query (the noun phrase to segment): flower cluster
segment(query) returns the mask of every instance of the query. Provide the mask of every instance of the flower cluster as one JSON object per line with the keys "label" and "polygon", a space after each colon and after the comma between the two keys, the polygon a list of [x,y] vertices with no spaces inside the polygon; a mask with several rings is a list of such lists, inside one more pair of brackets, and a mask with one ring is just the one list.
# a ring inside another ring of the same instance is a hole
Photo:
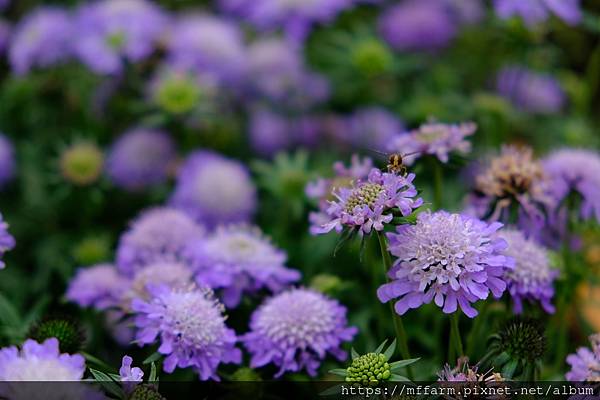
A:
{"label": "flower cluster", "polygon": [[566,379],[570,381],[581,381],[596,382],[600,381],[600,335],[597,334],[590,337],[590,341],[592,346],[591,350],[585,347],[580,347],[575,354],[569,355],[566,360],[571,367],[571,370],[566,375]]}
{"label": "flower cluster", "polygon": [[554,14],[565,22],[572,25],[579,23],[582,18],[580,0],[566,0],[562,1],[544,0],[494,0],[494,6],[497,14],[502,18],[509,18],[513,16],[521,16],[527,25],[531,26],[544,21],[549,18],[550,14]]}
{"label": "flower cluster", "polygon": [[486,299],[490,292],[498,299],[507,287],[503,277],[506,271],[514,267],[514,260],[504,254],[507,247],[507,242],[494,235],[503,225],[499,223],[489,224],[467,216],[440,211],[435,213],[425,212],[419,214],[416,225],[402,225],[397,228],[397,232],[388,234],[390,241],[389,250],[397,259],[388,274],[392,282],[382,285],[377,292],[380,301],[387,302],[398,298],[394,308],[400,316],[410,309],[432,301],[446,313],[454,313],[458,305],[466,315],[473,319],[478,313],[470,304],[479,300]]}
{"label": "flower cluster", "polygon": [[377,232],[383,230],[385,224],[390,223],[395,215],[406,217],[423,204],[423,200],[416,197],[418,193],[413,184],[416,175],[402,176],[398,174],[382,172],[374,167],[369,173],[367,179],[356,181],[349,187],[335,188],[333,192],[336,200],[329,201],[329,205],[325,212],[328,218],[314,232],[318,234],[335,230],[340,233],[344,228],[355,229],[361,234],[369,234],[374,228]]}

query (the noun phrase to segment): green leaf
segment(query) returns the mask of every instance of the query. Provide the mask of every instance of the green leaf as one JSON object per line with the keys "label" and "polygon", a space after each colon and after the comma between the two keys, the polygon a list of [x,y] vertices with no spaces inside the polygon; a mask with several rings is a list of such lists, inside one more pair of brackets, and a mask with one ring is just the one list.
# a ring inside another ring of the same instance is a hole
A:
{"label": "green leaf", "polygon": [[396,344],[397,342],[395,338],[393,341],[387,349],[385,350],[384,355],[387,361],[388,360],[393,356],[393,355],[396,349]]}
{"label": "green leaf", "polygon": [[99,359],[92,355],[85,352],[80,352],[80,354],[82,354],[86,360],[88,362],[96,366],[108,371],[112,371],[116,370],[114,368],[103,361]]}
{"label": "green leaf", "polygon": [[155,352],[144,360],[143,363],[144,365],[152,363],[158,360],[162,357],[162,354]]}
{"label": "green leaf", "polygon": [[345,369],[337,368],[339,369],[334,369],[327,371],[331,374],[337,375],[339,376],[346,377],[347,375],[347,370]]}
{"label": "green leaf", "polygon": [[351,354],[352,360],[354,360],[360,357],[360,356],[352,346],[351,350]]}
{"label": "green leaf", "polygon": [[21,320],[18,310],[14,307],[12,303],[1,294],[0,295],[0,321],[5,325],[13,327],[19,327],[21,324]]}
{"label": "green leaf", "polygon": [[399,382],[410,382],[410,380],[404,376],[393,373],[392,375],[391,373],[390,381]]}
{"label": "green leaf", "polygon": [[517,368],[518,364],[518,360],[512,360],[506,364],[502,369],[502,373],[503,377],[510,379],[513,375]]}
{"label": "green leaf", "polygon": [[410,359],[397,361],[392,363],[390,363],[390,367],[393,373],[397,370],[412,364],[421,359],[419,358],[413,358],[415,359]]}
{"label": "green leaf", "polygon": [[151,370],[150,375],[148,381],[151,382],[155,382],[157,379],[157,369],[156,364],[157,363],[153,362],[151,364]]}
{"label": "green leaf", "polygon": [[374,353],[377,354],[381,353],[388,340],[389,339],[385,339],[378,347],[379,348],[375,349]]}
{"label": "green leaf", "polygon": [[125,399],[125,394],[122,388],[108,375],[100,371],[90,368],[90,372],[94,377],[95,379],[106,391],[120,399]]}
{"label": "green leaf", "polygon": [[504,352],[503,352],[495,358],[493,362],[493,365],[497,366],[501,366],[503,365],[510,360],[510,356],[508,353]]}
{"label": "green leaf", "polygon": [[344,385],[340,384],[339,384],[332,386],[325,390],[319,393],[320,396],[331,396],[335,395],[338,396],[341,394],[342,386]]}

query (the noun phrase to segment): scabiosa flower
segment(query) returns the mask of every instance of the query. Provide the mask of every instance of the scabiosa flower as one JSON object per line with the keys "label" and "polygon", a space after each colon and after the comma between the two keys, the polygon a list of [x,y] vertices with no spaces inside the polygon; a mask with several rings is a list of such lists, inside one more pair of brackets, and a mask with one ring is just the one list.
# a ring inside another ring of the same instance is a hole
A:
{"label": "scabiosa flower", "polygon": [[329,84],[323,77],[308,70],[304,63],[300,51],[285,40],[270,37],[256,40],[248,48],[247,53],[246,90],[249,98],[259,97],[268,100],[279,107],[285,106],[294,111],[307,108],[326,100],[329,94]]}
{"label": "scabiosa flower", "polygon": [[169,170],[175,158],[175,148],[172,140],[167,133],[152,129],[136,128],[126,132],[113,144],[106,161],[106,167],[108,175],[115,184],[129,190],[136,190],[164,182],[167,178]]}
{"label": "scabiosa flower", "polygon": [[234,331],[225,326],[225,318],[222,314],[222,306],[207,293],[196,288],[178,289],[171,289],[163,285],[151,288],[152,299],[146,302],[140,299],[134,299],[132,306],[136,313],[135,324],[138,329],[136,340],[142,345],[153,343],[159,337],[160,345],[158,352],[166,356],[163,366],[164,372],[171,373],[177,367],[183,368],[191,367],[198,373],[201,380],[215,379],[219,381],[216,370],[220,363],[241,363],[241,351],[234,347],[237,340]]}
{"label": "scabiosa flower", "polygon": [[68,12],[60,8],[52,7],[43,7],[33,11],[18,24],[12,36],[8,56],[13,72],[20,74],[25,74],[34,67],[48,67],[65,60],[71,55],[71,46],[73,34],[73,27]]}
{"label": "scabiosa flower", "polygon": [[500,373],[492,373],[491,370],[485,373],[478,372],[478,365],[473,366],[469,365],[469,359],[466,357],[462,357],[458,359],[456,367],[452,367],[447,363],[442,370],[438,372],[438,382],[500,382],[505,380]]}
{"label": "scabiosa flower", "polygon": [[418,193],[413,184],[415,174],[410,174],[405,177],[394,173],[387,173],[374,168],[370,172],[367,179],[354,182],[351,187],[340,187],[334,191],[335,200],[329,202],[326,212],[329,219],[318,228],[314,230],[316,234],[325,233],[335,229],[339,233],[345,228],[358,230],[359,234],[370,233],[372,229],[379,231],[383,230],[385,224],[390,223],[395,215],[406,217],[423,204],[423,200],[416,197]]}
{"label": "scabiosa flower", "polygon": [[29,339],[25,341],[20,350],[13,346],[0,349],[0,381],[77,381],[81,380],[85,371],[85,361],[82,355],[76,354],[72,355],[66,354],[61,354],[59,350],[59,341],[55,338],[50,338],[41,343]]}
{"label": "scabiosa flower", "polygon": [[322,225],[329,222],[330,218],[327,212],[329,205],[329,201],[334,199],[333,193],[343,187],[349,188],[352,187],[354,181],[367,179],[370,171],[373,169],[373,161],[367,157],[361,159],[358,155],[353,155],[351,159],[351,164],[347,167],[341,162],[336,162],[333,167],[334,173],[334,178],[320,178],[307,184],[305,189],[305,193],[308,198],[318,201],[319,212],[311,212],[309,215],[309,220],[311,224],[310,229],[311,234],[317,234],[320,230]]}
{"label": "scabiosa flower", "polygon": [[143,380],[144,372],[138,367],[132,367],[133,360],[131,356],[125,355],[122,359],[122,363],[119,372],[119,376],[121,377],[121,381],[126,382],[142,382]]}
{"label": "scabiosa flower", "polygon": [[103,0],[84,5],[78,10],[75,21],[77,32],[77,38],[74,42],[76,56],[93,71],[100,74],[115,74],[122,70],[124,61],[135,63],[140,61],[149,56],[166,30],[167,18],[159,8],[152,3],[144,0]]}
{"label": "scabiosa flower", "polygon": [[354,327],[347,327],[346,309],[336,301],[309,289],[293,289],[267,299],[252,315],[250,325],[251,331],[243,336],[241,340],[252,355],[251,368],[257,368],[272,363],[280,369],[274,377],[279,377],[287,371],[296,372],[306,369],[309,375],[315,376],[320,363],[328,353],[340,360],[345,360],[346,354],[340,347],[343,342],[351,340],[358,330]]}
{"label": "scabiosa flower", "polygon": [[93,307],[100,310],[110,308],[118,305],[123,294],[129,286],[128,281],[118,273],[115,267],[110,264],[100,264],[95,266],[79,269],[74,277],[70,282],[66,294],[67,299],[76,303],[82,307]]}
{"label": "scabiosa flower", "polygon": [[0,133],[0,189],[8,182],[14,177],[15,173],[16,165],[14,152],[14,148],[10,140],[4,135]]}
{"label": "scabiosa flower", "polygon": [[245,61],[245,52],[242,33],[236,24],[217,16],[206,14],[197,14],[182,17],[174,24],[170,32],[167,47],[167,56],[170,64],[186,70],[209,74],[225,83],[230,83],[242,77]]}
{"label": "scabiosa flower", "polygon": [[591,350],[585,347],[580,347],[577,352],[568,356],[566,361],[571,367],[571,369],[565,376],[568,381],[581,381],[596,382],[600,381],[600,334],[595,334],[590,337],[590,341],[592,346]]}
{"label": "scabiosa flower", "polygon": [[531,26],[544,21],[548,19],[551,13],[555,15],[566,23],[572,25],[578,24],[582,18],[580,0],[494,0],[494,7],[497,14],[501,19],[506,19],[516,15],[521,16],[527,25]]}
{"label": "scabiosa flower", "polygon": [[395,136],[388,146],[388,150],[410,155],[403,157],[404,164],[410,165],[418,158],[423,155],[434,155],[440,162],[447,163],[452,152],[457,152],[461,154],[467,154],[471,149],[471,144],[466,137],[473,135],[478,127],[473,123],[449,124],[431,122],[422,125],[417,129]]}
{"label": "scabiosa flower", "polygon": [[310,31],[311,26],[315,23],[325,23],[330,21],[341,11],[352,6],[356,2],[352,0],[268,0],[220,0],[223,9],[242,17],[260,29],[267,30],[283,29],[288,38],[300,43]]}
{"label": "scabiosa flower", "polygon": [[196,151],[190,155],[182,166],[178,174],[176,187],[170,199],[170,205],[183,210],[196,219],[212,227],[222,223],[247,222],[256,209],[256,189],[245,166],[238,162],[208,151]]}
{"label": "scabiosa flower", "polygon": [[548,251],[532,239],[528,238],[520,231],[512,229],[504,229],[497,234],[509,244],[505,254],[515,260],[515,265],[514,269],[507,270],[505,274],[505,280],[508,286],[508,290],[514,302],[514,313],[521,313],[523,309],[523,300],[534,300],[539,301],[543,309],[549,313],[553,313],[555,309],[551,302],[554,292],[554,281],[560,273],[551,268]]}
{"label": "scabiosa flower", "polygon": [[224,304],[228,307],[234,307],[238,305],[243,293],[252,293],[262,289],[267,289],[272,292],[276,293],[282,290],[292,283],[300,279],[300,272],[284,267],[287,257],[285,253],[273,246],[269,239],[263,236],[259,229],[246,226],[231,225],[220,227],[210,236],[190,245],[192,264],[196,272],[196,277],[199,283],[215,289],[222,289],[222,297]]}
{"label": "scabiosa flower", "polygon": [[509,66],[500,70],[496,79],[496,89],[501,96],[507,99],[520,109],[533,113],[546,114],[550,114],[558,112],[563,108],[566,102],[566,94],[558,81],[550,75],[535,72],[519,66]]}
{"label": "scabiosa flower", "polygon": [[525,147],[503,146],[500,155],[492,159],[487,166],[482,166],[482,172],[476,177],[475,190],[470,199],[474,211],[478,217],[485,219],[506,221],[517,210],[518,223],[521,224],[525,221],[532,222],[536,225],[541,225],[545,217],[544,212],[554,204],[549,192],[550,184],[541,164],[538,160],[534,159],[532,149]]}
{"label": "scabiosa flower", "polygon": [[135,272],[147,265],[158,262],[174,262],[185,261],[184,253],[189,242],[204,237],[204,228],[194,222],[189,216],[181,211],[166,207],[157,207],[145,211],[131,223],[130,229],[121,236],[116,253],[118,269],[127,276],[133,276]]}
{"label": "scabiosa flower", "polygon": [[495,298],[499,298],[507,287],[503,277],[506,271],[514,266],[514,260],[504,254],[507,247],[507,242],[493,234],[503,226],[499,223],[488,224],[482,221],[462,215],[440,211],[435,213],[425,212],[419,214],[416,225],[402,225],[397,227],[397,233],[388,234],[390,242],[389,250],[397,259],[388,274],[392,282],[382,285],[377,292],[380,301],[385,302],[399,298],[395,305],[396,312],[401,315],[412,308],[417,308],[432,301],[446,313],[456,312],[457,304],[468,317],[473,318],[479,313],[470,305],[481,299],[486,299],[491,291]]}
{"label": "scabiosa flower", "polygon": [[403,124],[398,117],[389,111],[383,108],[373,107],[360,109],[344,120],[338,126],[333,133],[342,143],[347,142],[353,147],[361,149],[368,149],[387,150],[389,143],[395,135],[403,131]]}
{"label": "scabiosa flower", "polygon": [[16,242],[14,238],[8,231],[9,225],[3,219],[2,214],[0,214],[0,269],[5,268],[5,264],[1,258],[5,252],[9,251],[14,248]]}
{"label": "scabiosa flower", "polygon": [[217,82],[213,78],[183,69],[171,66],[163,66],[149,84],[149,93],[150,101],[164,111],[171,114],[179,115],[189,113],[205,103],[209,103],[216,98],[217,86]]}
{"label": "scabiosa flower", "polygon": [[188,287],[193,281],[193,274],[191,268],[187,265],[180,262],[156,262],[147,265],[137,271],[131,281],[130,293],[126,297],[137,298],[147,300],[149,297],[148,287],[151,285],[159,285],[163,284],[175,288],[179,288]]}
{"label": "scabiosa flower", "polygon": [[577,193],[581,198],[580,216],[585,219],[594,218],[600,222],[600,155],[596,152],[590,150],[580,149],[562,149],[554,152],[543,159],[543,167],[546,174],[551,181],[551,193],[557,204],[562,204],[571,193]]}
{"label": "scabiosa flower", "polygon": [[457,29],[457,24],[444,1],[440,0],[405,0],[384,11],[379,23],[379,30],[383,38],[394,48],[401,51],[420,50],[435,50],[446,46],[455,36]]}

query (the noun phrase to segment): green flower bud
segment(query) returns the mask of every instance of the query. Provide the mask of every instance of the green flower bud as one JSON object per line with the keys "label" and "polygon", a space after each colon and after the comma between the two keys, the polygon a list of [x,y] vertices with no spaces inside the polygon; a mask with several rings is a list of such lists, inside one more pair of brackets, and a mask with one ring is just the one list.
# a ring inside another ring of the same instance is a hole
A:
{"label": "green flower bud", "polygon": [[387,46],[379,40],[375,39],[369,39],[358,42],[352,52],[351,59],[355,67],[367,77],[377,76],[389,70],[393,61],[393,56]]}
{"label": "green flower bud", "polygon": [[171,73],[163,80],[158,85],[154,93],[154,100],[159,107],[168,113],[175,114],[183,114],[192,111],[198,104],[202,96],[202,92],[199,85],[192,76],[185,74]]}
{"label": "green flower bud", "polygon": [[76,244],[72,251],[72,254],[74,258],[79,265],[90,265],[105,261],[110,257],[110,244],[108,238],[101,236],[97,236],[93,237],[88,237],[83,239]]}
{"label": "green flower bud", "polygon": [[82,328],[76,320],[67,316],[56,316],[52,317],[46,317],[31,327],[28,337],[37,341],[42,342],[50,338],[54,338],[58,339],[61,353],[67,353],[72,354],[80,351],[85,341],[85,335]]}
{"label": "green flower bud", "polygon": [[391,375],[390,365],[386,361],[384,354],[368,353],[353,360],[351,366],[347,368],[347,374],[346,381],[358,383],[363,386],[376,386],[381,381],[389,379]]}
{"label": "green flower bud", "polygon": [[95,182],[101,174],[104,162],[104,157],[101,151],[96,145],[89,143],[79,143],[71,146],[62,153],[60,159],[60,167],[63,177],[68,181],[79,186],[84,186]]}

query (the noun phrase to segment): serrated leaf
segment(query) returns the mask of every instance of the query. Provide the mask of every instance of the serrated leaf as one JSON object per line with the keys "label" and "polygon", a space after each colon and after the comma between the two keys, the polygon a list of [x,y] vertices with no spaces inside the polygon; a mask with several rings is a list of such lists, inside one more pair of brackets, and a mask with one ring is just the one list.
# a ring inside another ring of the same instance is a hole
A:
{"label": "serrated leaf", "polygon": [[397,340],[395,338],[390,345],[385,351],[384,353],[383,353],[387,361],[388,360],[393,356],[393,355],[396,349]]}
{"label": "serrated leaf", "polygon": [[360,357],[360,356],[352,346],[351,350],[351,354],[352,360],[354,360]]}
{"label": "serrated leaf", "polygon": [[376,354],[382,353],[381,352],[386,344],[388,340],[389,339],[385,339],[377,348],[374,352]]}
{"label": "serrated leaf", "polygon": [[410,359],[397,361],[390,364],[391,371],[394,372],[397,370],[412,364],[421,359],[419,358],[413,358],[415,359]]}
{"label": "serrated leaf", "polygon": [[158,360],[162,357],[162,354],[155,352],[144,360],[143,363],[144,365],[152,363]]}
{"label": "serrated leaf", "polygon": [[345,377],[347,376],[347,371],[348,370],[339,368],[337,369],[333,369],[329,371],[328,372],[335,375]]}

